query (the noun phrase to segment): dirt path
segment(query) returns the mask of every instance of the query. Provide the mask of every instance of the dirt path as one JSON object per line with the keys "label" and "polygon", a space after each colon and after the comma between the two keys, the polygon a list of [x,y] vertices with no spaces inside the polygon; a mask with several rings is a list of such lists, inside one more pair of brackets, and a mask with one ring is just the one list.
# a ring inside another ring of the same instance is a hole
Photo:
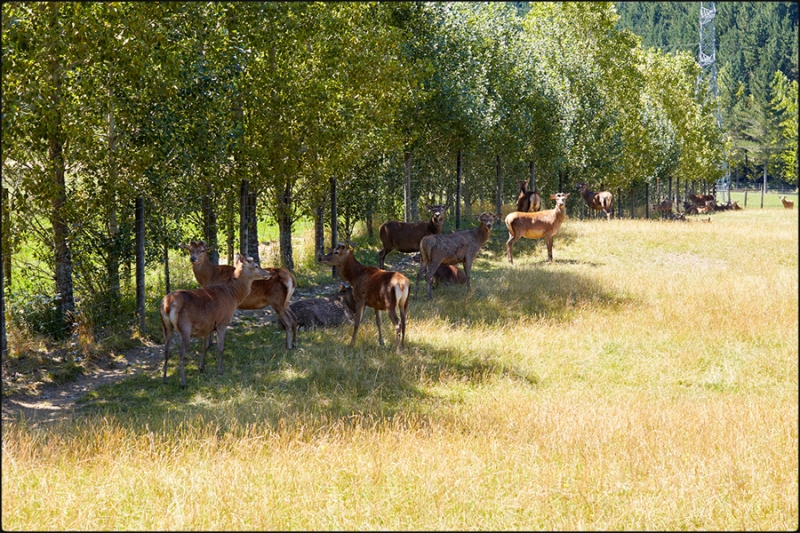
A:
{"label": "dirt path", "polygon": [[[126,352],[123,356],[105,364],[105,368],[97,368],[93,372],[81,375],[73,381],[59,385],[50,383],[43,385],[39,394],[34,396],[22,393],[2,397],[2,421],[16,420],[23,416],[34,423],[49,422],[68,417],[73,413],[76,401],[89,392],[103,385],[115,383],[142,372],[158,377],[163,363],[163,344],[149,342]],[[297,288],[293,300],[335,293],[338,289],[339,281],[332,281],[328,283],[305,289]],[[275,313],[270,307],[264,310],[250,311],[237,311],[232,324],[247,316],[258,321],[262,325],[272,324],[276,319]],[[387,269],[398,270],[409,276],[413,285],[412,272],[416,274],[416,267],[409,256],[395,253],[402,257],[393,257],[394,265],[387,263]]]}

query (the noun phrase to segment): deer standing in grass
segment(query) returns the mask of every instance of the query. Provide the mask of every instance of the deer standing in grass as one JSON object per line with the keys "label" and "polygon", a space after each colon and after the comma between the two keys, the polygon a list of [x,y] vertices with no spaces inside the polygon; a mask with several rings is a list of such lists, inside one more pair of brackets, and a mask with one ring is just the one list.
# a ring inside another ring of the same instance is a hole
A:
{"label": "deer standing in grass", "polygon": [[[282,268],[265,268],[271,275],[270,279],[255,281],[247,298],[239,305],[239,309],[246,310],[262,309],[269,305],[274,309],[280,322],[286,330],[286,348],[291,349],[297,346],[296,334],[297,330],[296,319],[290,307],[290,301],[297,285],[296,278],[289,270]],[[229,265],[214,265],[208,258],[209,249],[203,241],[191,241],[189,245],[180,243],[179,247],[189,251],[194,275],[201,287],[224,282],[232,278],[234,271],[234,267]]]}
{"label": "deer standing in grass", "polygon": [[781,196],[780,198],[784,208],[792,210],[795,202],[787,200],[785,196]]}
{"label": "deer standing in grass", "polygon": [[420,266],[416,280],[415,297],[417,297],[420,278],[425,271],[428,298],[432,299],[432,280],[440,265],[455,265],[462,262],[466,279],[467,293],[470,289],[470,277],[472,264],[483,245],[488,241],[493,223],[500,218],[499,214],[485,212],[475,217],[481,222],[478,227],[469,230],[465,230],[445,235],[431,235],[424,237],[420,243]]}
{"label": "deer standing in grass", "polygon": [[244,258],[237,254],[236,263],[232,277],[226,282],[192,290],[176,290],[166,295],[162,300],[160,306],[160,313],[164,338],[164,355],[163,382],[167,384],[167,365],[173,332],[177,331],[180,336],[180,361],[181,387],[186,388],[184,363],[186,350],[192,337],[201,338],[203,345],[200,372],[204,371],[206,354],[213,332],[217,332],[218,374],[223,374],[222,358],[226,329],[238,307],[248,295],[255,280],[269,280],[272,274],[258,266],[250,257]]}
{"label": "deer standing in grass", "polygon": [[567,217],[565,203],[570,194],[559,193],[550,195],[550,200],[555,200],[555,207],[550,210],[541,211],[537,213],[528,213],[512,212],[505,218],[505,224],[509,232],[509,238],[506,244],[508,261],[513,264],[512,251],[513,244],[523,237],[533,239],[546,238],[548,260],[553,262],[552,247],[554,237],[558,232],[563,222]]}
{"label": "deer standing in grass", "polygon": [[386,310],[396,331],[396,348],[398,352],[403,348],[404,342],[410,282],[406,276],[398,272],[385,271],[376,267],[361,264],[355,259],[351,246],[340,243],[327,254],[319,259],[321,263],[336,266],[338,275],[352,287],[355,303],[354,328],[350,346],[354,346],[365,306],[375,309],[376,323],[379,335],[379,344],[384,345],[382,334],[380,311]]}
{"label": "deer standing in grass", "polygon": [[610,220],[612,212],[613,195],[607,191],[594,192],[589,189],[588,184],[584,183],[578,184],[578,188],[583,199],[590,208],[596,211],[602,210],[605,214],[608,220]]}
{"label": "deer standing in grass", "polygon": [[442,234],[445,214],[450,205],[426,205],[432,216],[429,221],[413,223],[389,220],[379,227],[379,234],[382,244],[382,248],[379,252],[379,268],[384,269],[384,260],[387,254],[396,249],[400,252],[406,253],[419,251],[420,242],[425,236],[433,234]]}
{"label": "deer standing in grass", "polygon": [[535,191],[527,191],[527,181],[523,180],[519,181],[520,190],[518,198],[516,202],[516,210],[522,212],[537,212],[541,210],[541,196]]}

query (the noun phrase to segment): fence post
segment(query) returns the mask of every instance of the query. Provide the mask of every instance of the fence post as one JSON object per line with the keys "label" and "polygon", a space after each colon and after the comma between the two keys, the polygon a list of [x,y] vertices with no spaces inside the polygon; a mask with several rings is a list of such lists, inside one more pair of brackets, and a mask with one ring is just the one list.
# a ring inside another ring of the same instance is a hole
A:
{"label": "fence post", "polygon": [[406,151],[404,154],[404,209],[405,222],[411,222],[411,153]]}
{"label": "fence post", "polygon": [[645,218],[649,220],[649,183],[645,183]]}
{"label": "fence post", "polygon": [[747,201],[748,191],[749,190],[745,189],[744,203],[744,207],[748,206],[747,205]]}
{"label": "fence post", "polygon": [[144,205],[144,198],[140,196],[136,198],[135,216],[136,238],[136,306],[138,318],[138,325],[140,334],[144,335],[145,331],[145,228]]}
{"label": "fence post", "polygon": [[765,161],[764,167],[763,182],[761,194],[761,208],[763,208],[764,204],[764,196],[766,191],[767,183],[767,162]]}

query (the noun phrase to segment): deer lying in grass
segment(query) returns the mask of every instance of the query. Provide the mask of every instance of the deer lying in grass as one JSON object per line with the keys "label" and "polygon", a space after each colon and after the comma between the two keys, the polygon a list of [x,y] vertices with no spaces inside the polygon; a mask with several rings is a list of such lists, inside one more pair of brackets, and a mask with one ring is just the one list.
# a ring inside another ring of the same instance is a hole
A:
{"label": "deer lying in grass", "polygon": [[793,209],[794,203],[793,201],[786,200],[786,196],[781,196],[780,198],[784,208],[789,209]]}
{"label": "deer lying in grass", "polygon": [[182,389],[186,387],[185,371],[184,367],[185,353],[191,337],[202,338],[203,344],[200,372],[204,371],[206,354],[212,334],[217,331],[218,374],[223,374],[222,358],[226,328],[230,322],[237,308],[249,294],[254,280],[269,280],[272,274],[258,266],[250,257],[246,258],[237,255],[233,276],[226,282],[192,290],[176,290],[166,295],[161,301],[160,313],[164,338],[164,355],[163,382],[167,384],[167,367],[169,350],[174,330],[179,333],[181,342],[179,363]]}
{"label": "deer lying in grass", "polygon": [[331,327],[353,322],[354,315],[356,306],[352,288],[341,284],[337,293],[332,295],[315,298],[302,299],[291,303],[290,307],[296,318],[298,327]]}
{"label": "deer lying in grass", "polygon": [[742,210],[744,209],[740,206],[739,205],[737,201],[733,201],[731,205],[732,210]]}
{"label": "deer lying in grass", "polygon": [[417,297],[420,278],[425,271],[428,298],[432,300],[431,286],[433,277],[440,265],[454,265],[462,262],[466,279],[467,291],[470,291],[470,277],[472,263],[482,247],[489,238],[492,226],[501,215],[485,212],[475,217],[481,222],[476,228],[461,231],[446,235],[431,235],[424,237],[420,243],[420,266],[416,280],[415,297]]}
{"label": "deer lying in grass", "polygon": [[379,253],[379,268],[383,269],[385,256],[395,249],[405,253],[419,251],[420,242],[424,236],[435,234],[441,234],[443,228],[445,212],[451,205],[426,205],[431,214],[431,219],[426,222],[409,223],[398,221],[387,221],[379,227],[379,235],[383,246]]}
{"label": "deer lying in grass", "polygon": [[452,284],[466,284],[467,279],[463,271],[454,265],[440,265],[437,269],[432,279],[433,283]]}
{"label": "deer lying in grass", "polygon": [[380,311],[386,310],[396,330],[396,348],[398,352],[403,348],[404,342],[410,282],[408,278],[399,272],[392,272],[359,263],[355,258],[351,246],[340,243],[327,254],[319,259],[321,263],[336,266],[341,279],[348,282],[352,288],[355,302],[354,329],[350,347],[354,346],[365,306],[374,308],[379,336],[379,344],[384,345],[381,326]]}
{"label": "deer lying in grass", "polygon": [[[297,285],[296,278],[289,270],[282,268],[265,268],[271,275],[271,279],[259,280],[255,281],[247,298],[239,305],[239,309],[246,310],[262,309],[269,305],[274,309],[280,323],[286,331],[286,348],[291,349],[297,346],[296,334],[297,326],[295,317],[290,308],[289,303]],[[209,249],[203,241],[191,241],[189,245],[180,243],[179,247],[189,251],[194,275],[201,287],[224,282],[232,278],[234,267],[229,265],[214,265],[208,258]]]}
{"label": "deer lying in grass", "polygon": [[583,199],[590,208],[596,211],[602,210],[605,214],[609,221],[612,213],[613,195],[607,191],[594,192],[589,189],[586,183],[578,183],[578,189]]}
{"label": "deer lying in grass", "polygon": [[555,200],[555,208],[535,213],[524,213],[512,212],[505,218],[505,224],[509,232],[509,238],[506,244],[508,261],[513,264],[512,249],[513,244],[523,237],[531,239],[538,239],[545,236],[549,261],[553,262],[552,247],[554,237],[558,232],[563,222],[567,217],[565,203],[571,193],[560,193],[550,195],[550,200]]}
{"label": "deer lying in grass", "polygon": [[520,212],[537,212],[541,210],[541,196],[535,191],[527,191],[527,181],[521,180],[519,182],[520,190],[518,198],[516,202],[516,210]]}

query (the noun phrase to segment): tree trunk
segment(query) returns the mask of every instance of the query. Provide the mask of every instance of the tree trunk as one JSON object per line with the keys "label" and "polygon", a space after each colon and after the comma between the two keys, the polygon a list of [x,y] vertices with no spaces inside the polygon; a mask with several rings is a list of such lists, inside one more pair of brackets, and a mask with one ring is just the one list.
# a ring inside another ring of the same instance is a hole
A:
{"label": "tree trunk", "polygon": [[109,245],[105,252],[108,288],[110,295],[109,301],[114,305],[120,301],[119,244],[119,228],[117,218],[115,186],[119,179],[116,157],[117,141],[118,137],[114,119],[111,87],[109,86],[107,93],[109,98],[107,147],[108,176],[103,188],[105,198],[107,241]]}
{"label": "tree trunk", "polygon": [[649,183],[645,183],[645,218],[649,220]]}
{"label": "tree trunk", "polygon": [[[337,201],[337,185],[335,177],[330,179],[331,189],[331,247],[334,248],[338,245],[338,224]],[[332,276],[335,280],[337,277],[336,267],[332,266]]]}
{"label": "tree trunk", "polygon": [[455,208],[455,226],[456,230],[460,230],[461,216],[461,200],[462,192],[461,188],[463,167],[462,162],[462,151],[459,149],[457,153],[457,172],[456,179]]}
{"label": "tree trunk", "polygon": [[[171,292],[170,272],[169,263],[169,246],[165,241],[164,246],[164,266],[165,288],[165,295]],[[229,263],[230,261],[230,256],[229,257]]]}
{"label": "tree trunk", "polygon": [[2,240],[2,258],[3,276],[6,286],[11,287],[12,278],[11,265],[11,254],[10,227],[10,212],[11,210],[9,194],[7,189],[3,188],[2,191],[2,232],[0,232]]}
{"label": "tree trunk", "polygon": [[496,209],[495,213],[499,214],[502,212],[503,188],[502,171],[502,167],[501,156],[497,154],[496,159]]}
{"label": "tree trunk", "polygon": [[260,265],[260,259],[257,220],[257,200],[255,192],[249,192],[247,198],[247,211],[248,217],[247,221],[248,243],[248,247],[247,256],[252,257],[256,264]]}
{"label": "tree trunk", "polygon": [[630,209],[631,219],[634,219],[635,210],[634,197],[634,189],[635,188],[631,187],[630,192]]}
{"label": "tree trunk", "polygon": [[226,197],[226,221],[225,225],[226,231],[226,245],[227,265],[233,265],[233,257],[235,246],[235,196],[229,193]]}
{"label": "tree trunk", "polygon": [[315,259],[317,262],[324,254],[324,213],[325,209],[324,200],[315,210],[315,243],[314,247]]}
{"label": "tree trunk", "polygon": [[146,329],[145,326],[145,215],[144,198],[140,196],[136,198],[135,207],[136,253],[136,311],[138,319],[138,327],[140,335],[144,335]]}
{"label": "tree trunk", "polygon": [[529,191],[531,191],[536,192],[535,175],[535,164],[532,160],[529,163],[529,172],[530,176],[529,181]]}
{"label": "tree trunk", "polygon": [[291,271],[294,270],[291,238],[292,230],[292,203],[291,184],[287,182],[283,193],[280,198],[279,215],[280,248],[281,258],[281,266]]}
{"label": "tree trunk", "polygon": [[763,208],[764,204],[764,198],[767,186],[767,161],[765,160],[764,164],[763,181],[761,193],[761,208]]}
{"label": "tree trunk", "polygon": [[[65,218],[67,199],[65,181],[65,166],[63,158],[63,145],[57,133],[49,142],[49,153],[54,191],[50,220],[53,230],[54,242],[56,294],[59,301],[59,311],[67,333],[71,332],[74,309],[74,300],[71,253],[68,242],[70,237],[69,228]],[[59,116],[57,128],[60,134],[61,126]]]}
{"label": "tree trunk", "polygon": [[249,184],[248,179],[242,179],[240,187],[239,204],[240,202],[240,225],[239,230],[240,238],[239,253],[246,256],[248,253],[248,242],[249,238],[248,223],[248,206]]}
{"label": "tree trunk", "polygon": [[366,215],[366,222],[367,236],[370,241],[374,238],[373,222],[373,217],[372,208],[368,207]]}
{"label": "tree trunk", "polygon": [[404,152],[404,171],[405,175],[404,186],[404,196],[405,222],[411,222],[411,156],[410,152]]}
{"label": "tree trunk", "polygon": [[219,254],[217,248],[217,219],[215,210],[213,206],[213,192],[211,182],[206,183],[206,193],[203,197],[201,205],[203,220],[203,234],[207,247],[211,249],[207,255],[210,262],[216,265],[219,263]]}

